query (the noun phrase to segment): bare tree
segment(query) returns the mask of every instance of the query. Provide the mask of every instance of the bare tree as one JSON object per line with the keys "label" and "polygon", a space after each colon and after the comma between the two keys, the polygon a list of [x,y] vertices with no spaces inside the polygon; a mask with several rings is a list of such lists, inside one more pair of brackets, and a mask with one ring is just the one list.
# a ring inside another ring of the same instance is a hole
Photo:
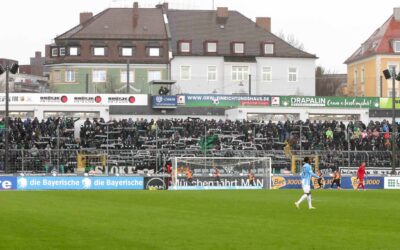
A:
{"label": "bare tree", "polygon": [[347,79],[347,75],[345,74],[338,74],[333,71],[320,66],[319,65],[316,69],[315,73],[316,81],[316,95],[319,96],[331,96],[344,95],[343,88],[346,84]]}
{"label": "bare tree", "polygon": [[278,34],[277,36],[291,45],[296,48],[303,51],[305,50],[304,44],[297,39],[293,34],[285,34],[282,29]]}

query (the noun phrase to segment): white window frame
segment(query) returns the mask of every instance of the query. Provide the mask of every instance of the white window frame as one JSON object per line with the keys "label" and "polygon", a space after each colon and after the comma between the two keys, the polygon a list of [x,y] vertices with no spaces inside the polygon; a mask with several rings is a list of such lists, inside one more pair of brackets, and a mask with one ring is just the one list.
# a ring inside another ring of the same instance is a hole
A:
{"label": "white window frame", "polygon": [[[127,70],[121,70],[120,73],[120,82],[123,83],[127,83]],[[129,73],[129,81],[130,83],[134,83],[135,81],[135,72],[134,70],[130,70]]]}
{"label": "white window frame", "polygon": [[[162,71],[158,70],[149,70],[147,73],[148,82],[150,82],[154,80],[162,80]],[[159,74],[159,77],[155,78],[153,77],[149,77],[153,74],[155,74],[155,73]]]}
{"label": "white window frame", "polygon": [[52,47],[51,52],[52,57],[57,57],[58,55],[58,48],[53,48]]}
{"label": "white window frame", "polygon": [[[288,82],[298,82],[298,68],[296,67],[289,67],[288,70]],[[292,69],[295,69],[295,72],[291,72]]]}
{"label": "white window frame", "polygon": [[191,51],[191,43],[189,42],[179,42],[179,47],[180,47],[179,49],[181,53],[190,53]]}
{"label": "white window frame", "polygon": [[237,65],[239,66],[232,66],[231,73],[231,77],[232,81],[238,82],[243,81],[248,81],[249,71],[249,66],[241,66]]}
{"label": "white window frame", "polygon": [[79,52],[78,48],[79,47],[69,47],[69,56],[78,56],[78,50]]}
{"label": "white window frame", "polygon": [[104,47],[94,47],[93,50],[93,55],[96,56],[105,56],[106,50],[106,48]]}
{"label": "white window frame", "polygon": [[149,49],[149,56],[152,57],[160,57],[160,48],[158,47],[152,47],[150,48]]}
{"label": "white window frame", "polygon": [[272,82],[272,67],[270,66],[264,66],[262,69],[262,81],[265,82]]}
{"label": "white window frame", "polygon": [[129,57],[133,56],[133,48],[131,47],[122,47],[121,51],[121,55],[124,57]]}
{"label": "white window frame", "polygon": [[[208,66],[207,67],[207,77],[208,81],[217,81],[218,77],[217,73],[218,69],[217,71],[217,66],[215,65],[210,65]],[[210,68],[212,68],[215,70],[210,70]],[[215,77],[210,77],[210,76],[214,76]]]}
{"label": "white window frame", "polygon": [[92,70],[92,82],[95,83],[105,83],[107,80],[107,70],[101,69],[96,69]]}
{"label": "white window frame", "polygon": [[357,85],[358,81],[358,72],[355,68],[354,73],[354,84]]}
{"label": "white window frame", "polygon": [[[388,96],[386,97],[391,98],[392,97],[392,93],[393,89],[392,88],[388,88]],[[395,93],[396,99],[398,96],[398,90],[399,89],[395,88]]]}
{"label": "white window frame", "polygon": [[[217,42],[207,42],[206,45],[207,53],[217,53],[218,48],[216,47],[218,47]],[[210,50],[210,45],[216,46],[215,47],[215,49],[214,50]]]}
{"label": "white window frame", "polygon": [[393,51],[396,53],[400,53],[400,41],[393,41]]}
{"label": "white window frame", "polygon": [[76,74],[75,70],[67,69],[65,72],[65,82],[71,83],[76,82]]}
{"label": "white window frame", "polygon": [[274,54],[274,44],[272,43],[265,43],[264,46],[264,54],[266,55],[270,55]]}
{"label": "white window frame", "polygon": [[[180,80],[184,81],[191,80],[191,66],[187,65],[181,65],[180,70]],[[184,68],[188,69],[187,70],[187,72],[184,72]]]}
{"label": "white window frame", "polygon": [[59,47],[59,55],[61,56],[65,56],[66,54],[66,48],[65,47],[61,47],[60,49]]}
{"label": "white window frame", "polygon": [[[236,54],[244,54],[245,52],[245,44],[242,42],[235,42],[233,45],[233,52]],[[240,50],[240,47],[236,47],[238,46],[242,46]]]}

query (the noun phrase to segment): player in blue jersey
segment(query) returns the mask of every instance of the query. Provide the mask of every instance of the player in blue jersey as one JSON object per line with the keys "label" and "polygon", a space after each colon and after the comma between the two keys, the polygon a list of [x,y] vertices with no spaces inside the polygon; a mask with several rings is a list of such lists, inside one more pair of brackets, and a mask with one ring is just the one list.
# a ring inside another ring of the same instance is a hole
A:
{"label": "player in blue jersey", "polygon": [[308,202],[309,209],[314,209],[316,208],[312,206],[311,195],[310,187],[311,183],[311,179],[312,177],[319,178],[319,176],[314,173],[310,164],[311,163],[311,159],[309,157],[305,157],[304,160],[304,164],[302,169],[301,176],[302,186],[304,193],[300,199],[296,202],[294,203],[297,208],[300,208],[300,204],[307,198]]}

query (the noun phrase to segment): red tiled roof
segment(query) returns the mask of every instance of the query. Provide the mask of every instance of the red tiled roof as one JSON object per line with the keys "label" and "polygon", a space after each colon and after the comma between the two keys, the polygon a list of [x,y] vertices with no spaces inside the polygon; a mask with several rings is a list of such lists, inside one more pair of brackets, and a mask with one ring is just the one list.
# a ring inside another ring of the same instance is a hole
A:
{"label": "red tiled roof", "polygon": [[395,53],[392,47],[392,41],[400,38],[400,22],[395,20],[392,15],[388,20],[369,37],[367,41],[362,44],[344,63],[347,64],[375,55],[380,54],[395,54]]}

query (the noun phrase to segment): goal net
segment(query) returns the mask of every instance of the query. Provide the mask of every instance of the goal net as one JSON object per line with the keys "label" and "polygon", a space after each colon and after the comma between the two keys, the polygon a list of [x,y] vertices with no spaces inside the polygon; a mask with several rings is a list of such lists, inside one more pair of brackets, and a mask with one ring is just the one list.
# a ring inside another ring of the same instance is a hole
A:
{"label": "goal net", "polygon": [[171,189],[176,190],[197,190],[220,189],[271,189],[271,158],[267,157],[180,157],[175,157],[173,163]]}

